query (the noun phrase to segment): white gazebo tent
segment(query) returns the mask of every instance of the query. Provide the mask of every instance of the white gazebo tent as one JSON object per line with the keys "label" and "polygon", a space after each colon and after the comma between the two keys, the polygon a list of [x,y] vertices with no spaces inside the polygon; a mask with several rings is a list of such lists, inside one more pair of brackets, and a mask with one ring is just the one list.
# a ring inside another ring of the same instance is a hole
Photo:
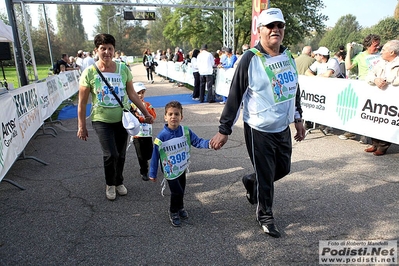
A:
{"label": "white gazebo tent", "polygon": [[[0,21],[0,42],[9,42],[13,43],[14,40],[11,26],[7,25],[1,20]],[[1,63],[1,68],[3,73],[3,77],[5,81],[5,77],[4,70],[2,62]],[[3,84],[6,88],[8,87],[6,81],[5,84]]]}
{"label": "white gazebo tent", "polygon": [[13,36],[12,30],[11,26],[6,25],[1,19],[0,22],[0,42],[12,42],[14,41]]}

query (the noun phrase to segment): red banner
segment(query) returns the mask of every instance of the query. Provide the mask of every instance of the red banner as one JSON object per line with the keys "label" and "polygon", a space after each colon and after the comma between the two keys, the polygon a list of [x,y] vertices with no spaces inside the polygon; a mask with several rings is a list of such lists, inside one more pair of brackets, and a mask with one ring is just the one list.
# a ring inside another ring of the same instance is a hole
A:
{"label": "red banner", "polygon": [[269,8],[270,1],[268,0],[253,0],[252,15],[251,35],[251,42],[250,46],[252,47],[256,45],[258,41],[257,23],[257,19],[262,10]]}

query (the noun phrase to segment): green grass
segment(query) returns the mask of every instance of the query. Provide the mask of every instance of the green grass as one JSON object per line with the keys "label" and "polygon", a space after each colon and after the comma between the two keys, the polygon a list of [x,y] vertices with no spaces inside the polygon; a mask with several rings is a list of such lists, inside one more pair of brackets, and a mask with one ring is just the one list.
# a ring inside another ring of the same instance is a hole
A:
{"label": "green grass", "polygon": [[[15,88],[16,88],[20,87],[19,83],[19,79],[17,74],[16,67],[14,67],[4,66],[4,72],[7,83],[13,83],[14,87]],[[46,78],[47,76],[48,78],[50,65],[39,65],[38,67],[37,65],[38,79],[40,80]],[[28,72],[32,74],[28,74],[28,79],[33,79],[29,81],[29,83],[33,83],[35,78],[34,75],[33,68],[29,66],[28,71]],[[1,79],[3,82],[4,78],[2,75]]]}
{"label": "green grass", "polygon": [[[4,67],[4,71],[7,83],[13,83],[14,87],[15,88],[19,88],[19,81],[16,69],[16,67],[12,67],[6,66],[8,67]],[[39,65],[41,66],[37,66],[38,78],[38,80],[44,79],[48,77],[49,73],[49,71],[51,75],[50,66],[48,65]],[[52,121],[53,120],[57,120],[59,112],[62,108],[71,103],[69,102],[64,101],[51,116]],[[34,79],[34,75],[33,68],[28,69],[30,70],[32,74],[27,76],[31,79]],[[71,97],[72,102],[76,100],[77,95],[75,95]],[[33,83],[36,81],[29,81],[29,83]],[[5,80],[3,78],[3,76],[1,80]]]}

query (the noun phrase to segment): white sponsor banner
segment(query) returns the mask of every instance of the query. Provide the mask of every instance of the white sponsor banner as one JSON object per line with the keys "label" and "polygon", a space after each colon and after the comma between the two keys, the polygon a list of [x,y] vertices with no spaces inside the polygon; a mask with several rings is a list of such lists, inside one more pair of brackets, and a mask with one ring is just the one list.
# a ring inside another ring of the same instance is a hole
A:
{"label": "white sponsor banner", "polygon": [[20,131],[22,138],[22,151],[40,126],[42,125],[43,121],[41,118],[39,106],[38,95],[36,89],[35,84],[31,84],[20,88],[10,91],[10,93],[14,100]]}
{"label": "white sponsor banner", "polygon": [[[301,92],[301,103],[303,111],[303,119],[350,132],[399,144],[399,89],[389,85],[385,90],[380,90],[376,86],[372,86],[363,81],[347,79],[314,77],[299,75],[299,81]],[[181,72],[181,63],[177,63],[160,61],[156,72],[166,77],[193,85],[191,64],[189,64],[185,70]],[[227,96],[230,90],[231,82],[235,72],[235,68],[230,69],[217,69],[215,85],[215,92],[220,95]],[[191,78],[192,83],[185,82]]]}
{"label": "white sponsor banner", "polygon": [[49,105],[48,107],[51,114],[55,111],[65,98],[62,97],[64,96],[63,89],[63,85],[61,81],[58,76],[57,74],[46,79],[46,83],[48,92],[49,100]]}
{"label": "white sponsor banner", "polygon": [[310,121],[335,128],[399,144],[399,90],[393,86],[389,86],[384,90],[379,89],[375,86],[368,85],[365,81],[346,79],[333,78],[311,77],[299,75],[299,81],[301,92],[301,103],[304,119]]}
{"label": "white sponsor banner", "polygon": [[175,81],[187,84],[194,86],[194,79],[192,71],[191,63],[187,64],[182,64],[181,62],[177,62],[175,63],[171,61],[165,62],[167,61],[158,61],[158,65],[156,68],[156,73],[163,76],[167,77]]}
{"label": "white sponsor banner", "polygon": [[78,81],[80,76],[78,70],[73,70],[75,71],[67,71],[59,74],[58,77],[60,78],[63,88],[62,94],[62,99],[67,99],[73,96],[79,89],[79,85]]}
{"label": "white sponsor banner", "polygon": [[194,86],[194,78],[192,69],[191,64],[192,63],[189,63],[183,67],[183,71],[185,72],[185,79],[184,83],[188,84],[192,86]]}
{"label": "white sponsor banner", "polygon": [[182,65],[182,63],[180,62],[172,63],[174,62],[168,62],[168,74],[170,78],[176,81],[180,82],[184,82],[184,73],[181,67]]}
{"label": "white sponsor banner", "polygon": [[0,96],[0,105],[3,109],[0,113],[0,117],[2,125],[2,131],[0,147],[0,182],[7,172],[19,155],[24,149],[29,141],[40,127],[46,119],[50,117],[63,101],[67,99],[77,92],[79,88],[78,80],[79,76],[79,71],[69,71],[59,75],[50,76],[44,81],[32,84],[13,90],[3,90]]}
{"label": "white sponsor banner", "polygon": [[168,77],[168,63],[169,62],[161,60],[163,61],[158,61],[158,66],[154,69],[156,69],[156,73],[165,77]]}
{"label": "white sponsor banner", "polygon": [[44,121],[49,118],[52,114],[52,113],[49,107],[49,97],[48,93],[47,84],[46,82],[41,82],[35,84],[37,90],[39,105],[40,112],[42,121]]}
{"label": "white sponsor banner", "polygon": [[9,92],[4,94],[0,95],[0,99],[2,111],[0,113],[1,132],[0,139],[0,181],[1,181],[9,169],[22,151],[22,137],[20,131],[18,119],[15,104],[13,98]]}
{"label": "white sponsor banner", "polygon": [[319,242],[319,264],[326,264],[331,265],[335,264],[346,265],[359,265],[363,264],[376,265],[397,265],[397,240],[323,240]]}
{"label": "white sponsor banner", "polygon": [[231,82],[235,72],[235,68],[230,68],[228,69],[218,69],[217,72],[215,84],[216,90],[215,89],[216,93],[217,94],[227,97],[229,93],[230,89]]}

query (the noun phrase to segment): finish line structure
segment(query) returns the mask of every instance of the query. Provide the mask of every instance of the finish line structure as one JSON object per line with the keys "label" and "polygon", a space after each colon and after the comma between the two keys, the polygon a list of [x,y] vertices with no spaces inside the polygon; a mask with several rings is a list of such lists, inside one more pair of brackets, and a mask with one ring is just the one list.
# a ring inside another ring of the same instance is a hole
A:
{"label": "finish line structure", "polygon": [[[67,5],[108,5],[126,7],[159,7],[182,8],[197,8],[206,9],[223,10],[223,46],[230,47],[234,50],[234,0],[207,0],[200,3],[195,0],[188,0],[183,3],[179,0],[137,0],[133,3],[128,0],[113,0],[109,2],[104,2],[101,0],[78,0],[76,1],[68,0],[5,0],[10,24],[13,30],[14,38],[14,54],[20,86],[28,85],[29,81],[38,81],[38,76],[32,43],[30,35],[30,27],[28,17],[26,13],[26,4],[43,4],[44,16],[46,20],[45,4]],[[28,72],[28,66],[31,66],[33,71]],[[15,8],[19,8],[21,12],[15,12]]]}

